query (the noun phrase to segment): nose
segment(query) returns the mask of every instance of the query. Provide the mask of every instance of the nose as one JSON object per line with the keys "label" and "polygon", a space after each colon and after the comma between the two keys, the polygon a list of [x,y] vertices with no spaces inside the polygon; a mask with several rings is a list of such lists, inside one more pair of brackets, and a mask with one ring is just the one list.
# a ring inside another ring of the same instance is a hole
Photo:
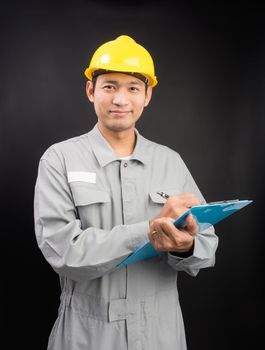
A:
{"label": "nose", "polygon": [[122,90],[118,90],[118,92],[117,90],[113,97],[113,104],[121,106],[127,105],[127,96],[126,92]]}

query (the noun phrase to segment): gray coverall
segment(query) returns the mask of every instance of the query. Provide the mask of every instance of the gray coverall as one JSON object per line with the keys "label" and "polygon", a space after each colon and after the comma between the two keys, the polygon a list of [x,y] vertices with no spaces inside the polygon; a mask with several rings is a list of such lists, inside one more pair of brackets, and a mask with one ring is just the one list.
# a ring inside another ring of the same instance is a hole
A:
{"label": "gray coverall", "polygon": [[196,235],[193,255],[183,259],[169,253],[163,253],[153,258],[120,268],[116,268],[117,264],[148,240],[149,221],[160,212],[165,202],[156,192],[163,191],[169,194],[194,193],[203,201],[203,197],[179,154],[169,148],[150,141],[141,136],[136,129],[137,141],[131,160],[120,160],[95,125],[89,133],[53,145],[45,152],[40,161],[34,201],[35,229],[38,245],[47,261],[59,275],[62,291],[58,317],[49,338],[48,350],[186,350],[184,326],[178,297],[177,282],[178,271],[184,271],[193,276],[197,275],[200,269],[213,266],[218,240],[212,227]]}

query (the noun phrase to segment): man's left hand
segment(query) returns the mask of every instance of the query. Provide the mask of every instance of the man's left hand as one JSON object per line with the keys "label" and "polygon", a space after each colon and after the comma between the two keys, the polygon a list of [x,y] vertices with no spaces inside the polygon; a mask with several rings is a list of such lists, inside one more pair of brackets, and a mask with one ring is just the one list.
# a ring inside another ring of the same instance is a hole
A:
{"label": "man's left hand", "polygon": [[186,224],[183,228],[179,229],[176,228],[173,223],[173,219],[168,217],[164,217],[158,218],[153,220],[151,225],[149,234],[149,238],[154,248],[159,251],[186,253],[193,249],[194,241],[195,236],[198,231],[198,226],[196,221],[190,213],[186,219]]}

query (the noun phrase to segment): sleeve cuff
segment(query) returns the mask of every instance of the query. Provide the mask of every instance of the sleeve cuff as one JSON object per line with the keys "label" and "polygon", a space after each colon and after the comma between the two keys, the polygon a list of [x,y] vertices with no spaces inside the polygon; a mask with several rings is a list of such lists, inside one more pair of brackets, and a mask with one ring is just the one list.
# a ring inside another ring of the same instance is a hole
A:
{"label": "sleeve cuff", "polygon": [[149,241],[148,235],[149,227],[149,222],[147,221],[143,221],[145,222],[142,222],[130,225],[129,236],[130,234],[130,242],[129,242],[131,251],[134,251],[141,246]]}

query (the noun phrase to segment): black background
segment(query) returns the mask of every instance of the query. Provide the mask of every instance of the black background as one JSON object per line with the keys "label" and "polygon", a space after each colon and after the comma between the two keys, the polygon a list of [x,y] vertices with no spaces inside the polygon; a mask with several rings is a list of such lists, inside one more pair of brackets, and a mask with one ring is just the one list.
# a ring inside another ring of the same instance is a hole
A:
{"label": "black background", "polygon": [[215,226],[220,241],[214,268],[202,270],[196,278],[180,274],[179,287],[189,350],[254,349],[263,341],[264,291],[263,253],[264,236],[262,204],[264,193],[265,77],[265,8],[262,1],[225,2],[217,1],[131,1],[45,1],[15,1],[1,2],[0,23],[1,47],[0,67],[1,163],[1,283],[4,332],[9,349],[28,348],[41,350],[46,348],[48,335],[55,320],[59,303],[59,282],[57,276],[43,258],[36,244],[33,223],[33,196],[39,158],[50,144],[87,132],[95,125],[96,118],[85,94],[85,77],[83,73],[95,49],[101,44],[123,34],[129,35],[149,50],[154,59],[159,83],[153,92],[153,99],[136,127],[146,137],[160,143],[166,144],[179,152],[189,168],[207,201],[235,198],[254,200],[253,204]]}

